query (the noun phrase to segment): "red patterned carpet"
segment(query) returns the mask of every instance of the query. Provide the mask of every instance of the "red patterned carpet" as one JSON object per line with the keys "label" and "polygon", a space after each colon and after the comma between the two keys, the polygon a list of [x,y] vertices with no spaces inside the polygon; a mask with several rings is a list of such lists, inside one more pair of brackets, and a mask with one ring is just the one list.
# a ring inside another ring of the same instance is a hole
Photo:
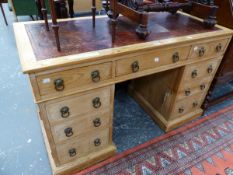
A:
{"label": "red patterned carpet", "polygon": [[233,175],[233,105],[218,112],[176,130],[131,149],[126,151],[81,172],[75,175],[85,175],[83,174],[92,175]]}

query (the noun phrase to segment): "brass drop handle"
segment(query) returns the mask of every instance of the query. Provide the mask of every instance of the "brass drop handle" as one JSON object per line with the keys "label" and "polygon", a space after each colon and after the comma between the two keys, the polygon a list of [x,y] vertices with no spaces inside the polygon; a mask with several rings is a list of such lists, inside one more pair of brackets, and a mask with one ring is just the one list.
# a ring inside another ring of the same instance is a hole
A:
{"label": "brass drop handle", "polygon": [[213,71],[213,66],[211,64],[207,69],[208,74],[209,73],[212,73]]}
{"label": "brass drop handle", "polygon": [[191,90],[189,88],[185,90],[185,95],[188,96],[191,94]]}
{"label": "brass drop handle", "polygon": [[172,57],[173,59],[173,63],[175,63],[179,61],[179,53],[177,52],[175,52]]}
{"label": "brass drop handle", "polygon": [[69,127],[65,129],[64,132],[66,135],[66,137],[71,137],[73,134],[73,129],[70,127]]}
{"label": "brass drop handle", "polygon": [[93,102],[93,107],[96,108],[100,108],[101,106],[101,102],[99,97],[97,97],[93,99],[92,104]]}
{"label": "brass drop handle", "polygon": [[100,74],[99,70],[96,70],[92,72],[91,75],[92,81],[96,83],[100,81]]}
{"label": "brass drop handle", "polygon": [[193,102],[193,106],[194,108],[198,106],[198,102],[196,101],[197,102]]}
{"label": "brass drop handle", "polygon": [[200,87],[201,90],[204,90],[206,88],[205,84],[201,84]]}
{"label": "brass drop handle", "polygon": [[194,78],[197,77],[198,73],[197,74],[197,70],[193,70],[191,75],[193,79]]}
{"label": "brass drop handle", "polygon": [[96,147],[101,145],[101,139],[98,138],[94,140],[94,144]]}
{"label": "brass drop handle", "polygon": [[183,113],[184,111],[184,107],[181,107],[178,109],[179,113]]}
{"label": "brass drop handle", "polygon": [[59,79],[54,80],[54,84],[56,92],[57,91],[63,91],[65,87],[64,82],[64,80],[59,78]]}
{"label": "brass drop handle", "polygon": [[61,116],[62,118],[66,118],[69,117],[70,114],[69,107],[65,106],[66,107],[62,107],[60,110]]}
{"label": "brass drop handle", "polygon": [[220,52],[222,49],[222,44],[220,42],[216,47],[216,52]]}
{"label": "brass drop handle", "polygon": [[76,149],[74,148],[70,148],[72,149],[68,149],[70,150],[68,151],[71,158],[72,157],[76,156]]}
{"label": "brass drop handle", "polygon": [[198,50],[198,54],[200,58],[201,57],[204,56],[205,52],[206,51],[204,47],[200,47]]}
{"label": "brass drop handle", "polygon": [[139,71],[140,67],[139,68],[139,63],[140,62],[136,61],[131,64],[132,72],[134,72],[134,73]]}
{"label": "brass drop handle", "polygon": [[101,122],[100,118],[97,118],[93,120],[93,123],[94,127],[98,127],[101,126]]}

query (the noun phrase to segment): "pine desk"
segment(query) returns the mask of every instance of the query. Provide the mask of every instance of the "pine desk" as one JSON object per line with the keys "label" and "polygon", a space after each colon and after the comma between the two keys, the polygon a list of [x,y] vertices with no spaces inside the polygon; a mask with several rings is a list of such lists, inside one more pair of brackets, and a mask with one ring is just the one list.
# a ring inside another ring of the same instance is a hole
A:
{"label": "pine desk", "polygon": [[220,26],[210,29],[205,29],[199,19],[180,13],[173,15],[166,13],[152,13],[150,17],[149,28],[152,33],[146,41],[138,39],[134,32],[135,24],[123,17],[119,18],[115,44],[111,42],[110,24],[108,17],[101,17],[97,19],[96,29],[92,28],[92,18],[67,19],[59,22],[60,28],[61,52],[57,52],[53,32],[46,32],[43,22],[27,22],[14,24],[14,30],[23,72],[29,75],[35,100],[37,104],[43,132],[52,168],[54,174],[64,174],[82,169],[107,158],[115,154],[116,148],[112,140],[112,127],[114,104],[114,89],[116,83],[132,80],[129,86],[129,92],[166,132],[189,121],[201,115],[203,111],[200,107],[205,97],[210,84],[221,61],[232,35],[232,31]]}

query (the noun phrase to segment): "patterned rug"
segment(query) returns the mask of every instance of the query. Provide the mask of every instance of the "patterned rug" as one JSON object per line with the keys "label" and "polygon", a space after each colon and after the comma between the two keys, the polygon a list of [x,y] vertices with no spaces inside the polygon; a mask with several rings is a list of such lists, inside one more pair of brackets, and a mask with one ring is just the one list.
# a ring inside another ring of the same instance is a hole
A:
{"label": "patterned rug", "polygon": [[115,156],[107,160],[76,174],[77,175],[156,175],[233,175],[233,106],[230,106],[195,122],[168,133],[162,136],[149,141]]}

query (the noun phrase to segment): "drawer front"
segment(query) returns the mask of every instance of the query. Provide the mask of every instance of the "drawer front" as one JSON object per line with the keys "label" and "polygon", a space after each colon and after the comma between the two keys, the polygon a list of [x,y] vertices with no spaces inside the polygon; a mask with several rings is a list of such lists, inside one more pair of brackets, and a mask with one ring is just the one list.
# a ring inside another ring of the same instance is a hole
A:
{"label": "drawer front", "polygon": [[220,59],[212,59],[210,60],[209,60],[195,64],[190,65],[185,67],[184,78],[183,77],[183,82],[186,81],[197,81],[198,78],[210,76],[216,75],[215,74],[221,61]]}
{"label": "drawer front", "polygon": [[188,97],[194,95],[201,93],[202,93],[204,96],[209,88],[211,82],[213,78],[212,76],[208,76],[210,77],[199,78],[198,80],[189,82],[185,82],[181,83],[180,88],[179,86],[177,100],[180,100]]}
{"label": "drawer front", "polygon": [[104,63],[102,64],[96,65],[78,68],[73,69],[60,72],[53,73],[46,75],[42,75],[37,77],[37,81],[41,97],[42,96],[61,96],[64,94],[62,93],[70,92],[74,91],[82,87],[84,87],[90,85],[94,86],[95,85],[112,78],[112,68],[111,63]]}
{"label": "drawer front", "polygon": [[110,109],[111,86],[94,90],[88,91],[84,94],[81,95],[79,94],[73,96],[69,96],[64,98],[60,98],[59,101],[57,100],[50,102],[46,103],[46,107],[48,119],[51,125],[58,123],[64,122],[72,118],[82,116],[97,114],[102,111],[105,111]]}
{"label": "drawer front", "polygon": [[191,47],[187,46],[185,47],[177,48],[166,50],[159,50],[152,52],[147,53],[143,55],[135,56],[136,57],[127,58],[116,61],[116,76],[126,75],[129,74],[134,73],[148,69],[150,69],[165,65],[176,63],[183,60],[186,60]]}
{"label": "drawer front", "polygon": [[53,136],[55,143],[57,143],[72,139],[75,137],[81,137],[85,135],[86,133],[91,132],[97,132],[100,130],[109,126],[110,118],[111,118],[110,113],[111,112],[107,112],[103,113],[100,113],[95,115],[91,115],[86,117],[80,117],[74,120],[72,120],[68,121],[63,124],[56,125],[51,128]]}
{"label": "drawer front", "polygon": [[183,115],[187,113],[195,110],[199,108],[202,104],[203,100],[205,96],[204,97],[203,93],[200,93],[189,97],[182,100],[176,101],[170,118],[175,118]]}
{"label": "drawer front", "polygon": [[95,133],[89,133],[91,134],[84,136],[86,137],[74,137],[71,141],[67,142],[64,144],[57,144],[56,147],[58,158],[61,164],[67,163],[76,159],[86,156],[91,153],[98,150],[102,149],[109,144],[109,128],[107,128],[105,129]]}
{"label": "drawer front", "polygon": [[222,55],[225,50],[226,47],[228,42],[228,39],[224,39],[220,40],[209,42],[206,43],[193,45],[191,50],[189,58],[202,58],[211,56],[215,56],[214,57]]}

